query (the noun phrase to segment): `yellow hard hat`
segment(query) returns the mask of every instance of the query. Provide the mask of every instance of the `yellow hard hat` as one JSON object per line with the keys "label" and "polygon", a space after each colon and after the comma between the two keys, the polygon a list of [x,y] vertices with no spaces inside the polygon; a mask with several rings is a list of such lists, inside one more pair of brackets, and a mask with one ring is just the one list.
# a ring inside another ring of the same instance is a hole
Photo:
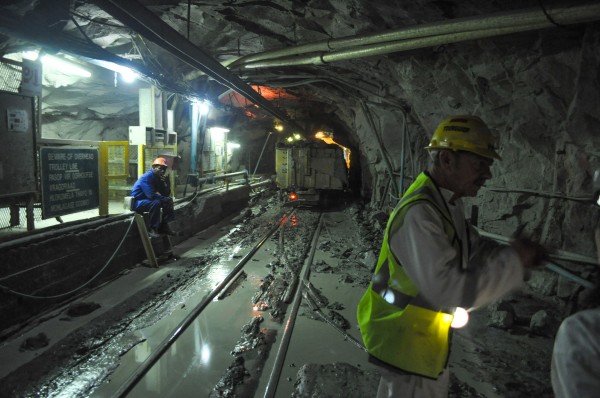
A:
{"label": "yellow hard hat", "polygon": [[444,149],[468,151],[484,157],[501,160],[501,158],[495,150],[496,139],[483,121],[477,116],[465,115],[448,117],[441,122],[434,133],[430,142],[426,149]]}
{"label": "yellow hard hat", "polygon": [[168,165],[165,159],[161,157],[158,157],[153,161],[152,166],[158,165],[168,167]]}

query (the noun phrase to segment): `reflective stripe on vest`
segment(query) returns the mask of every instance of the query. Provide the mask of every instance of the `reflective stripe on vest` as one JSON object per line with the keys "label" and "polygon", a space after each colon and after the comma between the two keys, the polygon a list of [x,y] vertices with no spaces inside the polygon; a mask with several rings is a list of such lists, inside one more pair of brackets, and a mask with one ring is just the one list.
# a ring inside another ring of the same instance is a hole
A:
{"label": "reflective stripe on vest", "polygon": [[371,289],[383,298],[387,302],[397,307],[402,310],[409,304],[433,311],[441,310],[443,312],[451,315],[453,314],[453,310],[449,308],[440,308],[434,306],[420,294],[416,296],[411,296],[403,293],[389,285],[390,276],[388,260],[386,259],[378,272],[374,274],[372,278]]}

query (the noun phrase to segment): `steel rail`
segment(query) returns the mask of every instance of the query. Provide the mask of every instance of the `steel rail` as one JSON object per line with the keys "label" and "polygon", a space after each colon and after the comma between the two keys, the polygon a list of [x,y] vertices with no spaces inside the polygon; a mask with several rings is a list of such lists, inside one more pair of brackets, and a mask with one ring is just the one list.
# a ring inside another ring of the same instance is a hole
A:
{"label": "steel rail", "polygon": [[[298,283],[291,310],[285,324],[285,327],[275,360],[266,388],[264,398],[271,398],[275,397],[277,387],[291,338],[297,315],[302,298],[302,292],[304,288],[304,283]],[[311,247],[309,255],[303,265],[301,281],[307,281],[309,277],[312,264],[317,246],[317,242],[323,225],[323,213],[321,213],[319,224],[315,229],[311,243]]]}
{"label": "steel rail", "polygon": [[157,347],[149,356],[117,391],[113,396],[121,398],[126,396],[158,361],[167,351],[171,346],[186,330],[202,312],[225,287],[229,286],[229,282],[235,278],[245,265],[254,255],[258,250],[287,220],[296,210],[292,209],[243,257],[222,281],[208,294],[201,301],[180,323],[169,336],[160,343]]}

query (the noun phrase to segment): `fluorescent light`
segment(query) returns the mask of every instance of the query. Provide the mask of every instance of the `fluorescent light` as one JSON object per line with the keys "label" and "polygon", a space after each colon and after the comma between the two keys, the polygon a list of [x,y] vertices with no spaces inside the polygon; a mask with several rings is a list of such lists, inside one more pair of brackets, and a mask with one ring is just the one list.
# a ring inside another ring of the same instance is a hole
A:
{"label": "fluorescent light", "polygon": [[227,145],[228,150],[232,150],[235,149],[240,148],[240,144],[231,142],[228,142]]}
{"label": "fluorescent light", "polygon": [[124,67],[125,68],[121,73],[120,71],[121,76],[125,82],[130,83],[136,80],[138,76],[135,72],[128,68]]}
{"label": "fluorescent light", "polygon": [[230,130],[226,128],[220,127],[212,127],[208,129],[210,130],[212,134],[223,134],[229,132]]}
{"label": "fluorescent light", "polygon": [[26,51],[22,52],[22,58],[25,59],[33,61],[35,61],[37,60],[39,55],[39,51],[35,50],[28,50],[30,51]]}
{"label": "fluorescent light", "polygon": [[202,101],[200,104],[200,114],[202,115],[206,115],[209,113],[210,107],[208,102],[206,101]]}
{"label": "fluorescent light", "polygon": [[56,69],[64,73],[83,77],[91,77],[91,73],[88,71],[78,66],[73,63],[57,57],[45,54],[41,58],[42,64],[48,67]]}
{"label": "fluorescent light", "polygon": [[196,111],[199,112],[199,115],[204,116],[208,114],[210,109],[210,104],[208,101],[204,100],[205,101],[194,100],[192,103]]}
{"label": "fluorescent light", "polygon": [[97,65],[113,71],[119,73],[124,81],[128,83],[132,82],[139,78],[139,74],[131,68],[115,63],[107,61],[101,60],[94,60],[93,63]]}

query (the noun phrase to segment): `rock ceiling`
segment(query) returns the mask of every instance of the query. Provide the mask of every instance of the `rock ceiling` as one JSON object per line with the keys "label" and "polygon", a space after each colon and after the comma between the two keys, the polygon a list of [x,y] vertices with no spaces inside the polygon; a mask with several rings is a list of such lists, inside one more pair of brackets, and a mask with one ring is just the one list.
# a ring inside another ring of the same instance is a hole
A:
{"label": "rock ceiling", "polygon": [[[285,87],[295,97],[290,105],[285,97],[268,98],[275,112],[293,117],[335,112],[349,92],[364,98],[385,91],[387,75],[397,62],[419,51],[429,54],[441,46],[424,43],[408,50],[386,50],[374,56],[357,52],[335,60],[321,62],[328,56],[335,56],[326,41],[331,39],[356,38],[358,42],[339,48],[364,51],[365,36],[421,25],[431,25],[458,18],[481,18],[491,14],[511,12],[518,10],[539,10],[546,2],[498,1],[487,2],[469,1],[281,1],[151,1],[141,2],[171,28],[199,48],[208,57],[230,67],[233,76],[251,84]],[[50,51],[55,48],[77,55],[106,58],[108,52],[131,62],[133,66],[170,91],[194,96],[214,98],[237,85],[214,78],[214,74],[198,68],[173,55],[173,51],[144,35],[145,29],[155,27],[143,16],[139,16],[139,24],[126,27],[119,14],[109,15],[111,3],[126,4],[130,2],[60,0],[56,1],[4,1],[5,26],[15,22],[18,29],[5,28],[4,33],[12,38],[41,39]],[[269,53],[257,61],[247,57],[284,48],[293,49],[284,57]],[[2,46],[5,53],[27,46],[27,42],[10,40]],[[297,48],[309,43],[326,43],[315,51]],[[390,98],[392,102],[400,103],[406,100]],[[389,38],[376,41],[389,43]]]}

